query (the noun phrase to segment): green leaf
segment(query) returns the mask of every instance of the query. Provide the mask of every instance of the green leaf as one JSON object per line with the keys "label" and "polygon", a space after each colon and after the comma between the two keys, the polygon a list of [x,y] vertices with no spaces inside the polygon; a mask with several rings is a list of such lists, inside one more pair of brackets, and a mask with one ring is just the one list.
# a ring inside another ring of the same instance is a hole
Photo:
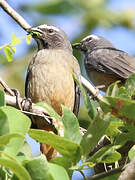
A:
{"label": "green leaf", "polygon": [[112,96],[110,97],[118,96],[119,88],[118,87],[118,83],[121,81],[117,81],[113,83],[108,87],[108,88],[106,92],[106,96]]}
{"label": "green leaf", "polygon": [[9,129],[8,118],[4,112],[0,109],[0,136],[4,135],[8,133],[9,133]]}
{"label": "green leaf", "polygon": [[0,106],[5,106],[6,105],[5,98],[5,93],[4,92],[0,90]]}
{"label": "green leaf", "polygon": [[[14,108],[9,106],[4,106],[6,107],[0,107],[0,110],[4,113],[6,114],[8,122],[9,130],[9,134],[16,133],[22,134],[24,137],[25,135],[28,131],[30,127],[31,123],[30,119],[25,115],[18,110]],[[19,151],[21,146],[23,145],[24,141],[25,140],[19,137],[17,137],[12,139],[11,139],[7,146],[5,147],[4,152],[12,156],[16,156],[16,155]]]}
{"label": "green leaf", "polygon": [[127,92],[129,96],[132,96],[135,92],[135,74],[133,74],[126,80],[125,87]]}
{"label": "green leaf", "polygon": [[53,158],[50,162],[61,166],[64,167],[67,171],[70,169],[68,168],[72,166],[72,160],[67,157],[57,157]]}
{"label": "green leaf", "polygon": [[59,136],[54,134],[52,134],[46,131],[42,130],[40,130],[30,129],[29,131],[29,135],[34,139],[40,142],[45,143],[50,145],[55,149],[62,155],[68,157],[69,157],[73,160],[72,161],[78,162],[80,159],[81,153],[81,149],[79,145],[70,141]]}
{"label": "green leaf", "polygon": [[17,137],[24,139],[25,139],[25,136],[21,135],[23,134],[15,133],[10,133],[12,134],[8,134],[6,135],[0,136],[0,146],[3,146],[9,143],[9,141],[13,138],[17,138],[15,137],[19,138]]}
{"label": "green leaf", "polygon": [[120,152],[119,154],[116,150],[115,152],[115,149],[118,149],[119,146],[116,146],[108,145],[104,147],[99,150],[91,157],[86,161],[94,164],[99,163],[112,163],[118,161],[121,157]]}
{"label": "green leaf", "polygon": [[81,145],[83,150],[83,154],[86,156],[95,148],[97,144],[100,139],[105,133],[105,132],[108,127],[110,123],[110,114],[105,114],[107,115],[103,115],[102,118],[98,117],[94,120],[90,126],[89,126],[87,131],[83,137],[82,142],[81,140]]}
{"label": "green leaf", "polygon": [[11,46],[10,47],[10,48],[14,54],[16,52],[16,48]]}
{"label": "green leaf", "polygon": [[121,133],[121,130],[120,132],[119,127],[124,126],[123,122],[117,121],[113,121],[114,117],[113,116],[109,126],[106,131],[106,135],[110,137],[110,138],[114,138],[119,134]]}
{"label": "green leaf", "polygon": [[53,109],[49,103],[45,102],[40,102],[35,104],[38,106],[41,106],[42,107],[47,111],[50,116],[56,118],[56,119],[61,121],[61,116]]}
{"label": "green leaf", "polygon": [[24,164],[25,167],[31,176],[32,180],[54,180],[54,179],[49,171],[49,169],[47,161],[44,155],[41,155],[41,156],[28,161],[25,161]]}
{"label": "green leaf", "polygon": [[1,166],[0,169],[0,179],[3,180],[8,180],[7,173],[4,167]]}
{"label": "green leaf", "polygon": [[[26,142],[24,142],[23,146],[21,148],[21,153],[24,154],[27,159],[32,159],[33,155],[32,156],[32,151],[30,145]],[[20,155],[21,157],[21,154]]]}
{"label": "green leaf", "polygon": [[31,43],[32,39],[32,35],[30,34],[28,35],[27,35],[26,39],[26,43],[29,44]]}
{"label": "green leaf", "polygon": [[62,167],[58,165],[50,163],[48,163],[49,171],[54,179],[57,180],[69,180],[68,174],[67,174],[66,170]]}
{"label": "green leaf", "polygon": [[0,157],[0,165],[5,166],[3,167],[10,169],[13,173],[17,174],[16,175],[19,179],[20,180],[25,180],[23,179],[28,180],[32,180],[30,176],[24,167],[20,165],[17,161],[10,159],[2,157]]}
{"label": "green leaf", "polygon": [[53,158],[50,162],[56,164],[65,168],[70,178],[72,177],[73,171],[72,169],[71,171],[71,168],[73,165],[72,159],[68,157],[64,157],[66,156],[62,157],[57,157]]}
{"label": "green leaf", "polygon": [[22,41],[14,35],[16,34],[14,32],[12,35],[12,40],[10,44],[12,45],[16,45]]}
{"label": "green leaf", "polygon": [[104,112],[108,112],[108,111],[112,113],[115,116],[128,123],[135,123],[135,102],[134,100],[124,99],[126,98],[112,97],[105,97],[105,98],[107,102],[108,103],[103,103],[105,102],[101,101],[100,104]]}
{"label": "green leaf", "polygon": [[134,159],[135,155],[135,146],[134,144],[128,153],[128,156],[130,160],[130,161]]}
{"label": "green leaf", "polygon": [[11,62],[13,59],[13,55],[9,47],[7,46],[3,48],[8,61],[9,62]]}
{"label": "green leaf", "polygon": [[87,107],[88,111],[88,114],[91,119],[94,120],[98,114],[97,109],[96,102],[95,101],[91,99],[87,96],[87,100],[88,108]]}
{"label": "green leaf", "polygon": [[66,107],[62,105],[62,120],[64,127],[64,138],[72,141],[78,144],[80,144],[82,137],[80,133],[78,120],[74,114],[73,112],[72,112]]}

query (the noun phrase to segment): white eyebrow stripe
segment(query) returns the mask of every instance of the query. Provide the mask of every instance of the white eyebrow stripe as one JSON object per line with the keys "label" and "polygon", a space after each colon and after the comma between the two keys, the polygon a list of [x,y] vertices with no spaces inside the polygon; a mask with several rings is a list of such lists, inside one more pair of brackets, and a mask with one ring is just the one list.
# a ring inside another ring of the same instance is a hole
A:
{"label": "white eyebrow stripe", "polygon": [[99,40],[100,38],[98,36],[94,35],[89,35],[87,36],[83,39],[81,40],[84,41],[91,37],[94,39]]}
{"label": "white eyebrow stripe", "polygon": [[59,30],[57,27],[48,25],[46,24],[38,26],[41,28],[52,29],[56,31],[60,31]]}

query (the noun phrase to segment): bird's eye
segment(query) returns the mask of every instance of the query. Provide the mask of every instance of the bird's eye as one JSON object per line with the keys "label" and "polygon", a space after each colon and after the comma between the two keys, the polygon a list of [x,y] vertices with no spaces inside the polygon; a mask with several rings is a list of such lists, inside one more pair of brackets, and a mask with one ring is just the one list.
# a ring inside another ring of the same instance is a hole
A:
{"label": "bird's eye", "polygon": [[94,39],[92,37],[88,37],[90,38],[86,39],[87,42],[92,41]]}
{"label": "bird's eye", "polygon": [[53,33],[55,31],[52,29],[48,29],[49,34],[50,33]]}

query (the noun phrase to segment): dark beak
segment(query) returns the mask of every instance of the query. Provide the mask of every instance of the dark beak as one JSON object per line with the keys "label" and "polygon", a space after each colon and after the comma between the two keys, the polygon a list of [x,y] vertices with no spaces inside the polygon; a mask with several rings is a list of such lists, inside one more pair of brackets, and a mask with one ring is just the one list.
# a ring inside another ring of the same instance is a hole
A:
{"label": "dark beak", "polygon": [[72,48],[74,49],[81,50],[81,42],[77,43],[72,44]]}

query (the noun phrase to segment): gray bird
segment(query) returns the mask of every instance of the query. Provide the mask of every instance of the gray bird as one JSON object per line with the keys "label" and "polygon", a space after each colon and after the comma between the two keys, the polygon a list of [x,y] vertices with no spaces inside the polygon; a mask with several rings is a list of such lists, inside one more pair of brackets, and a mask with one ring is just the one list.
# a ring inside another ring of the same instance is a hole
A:
{"label": "gray bird", "polygon": [[[82,39],[80,43],[77,43],[72,47],[79,50],[83,52],[85,56],[85,58],[84,62],[87,74],[90,79],[96,86],[105,85],[111,84],[117,80],[121,80],[123,83],[125,79],[126,79],[133,73],[135,73],[135,58],[129,55],[125,52],[121,50],[115,48],[108,40],[103,37],[94,35],[90,35]],[[105,89],[102,90],[106,90],[106,87]]]}
{"label": "gray bird", "polygon": [[[28,32],[32,32],[32,36],[36,41],[38,46],[38,50],[33,57],[29,64],[28,69],[25,86],[25,92],[26,98],[31,98],[32,102],[35,103],[39,102],[44,101],[50,104],[55,110],[59,115],[62,115],[62,111],[61,106],[62,104],[67,107],[77,115],[78,113],[80,101],[80,90],[78,86],[75,82],[73,78],[73,73],[75,73],[79,79],[80,73],[80,67],[76,59],[72,53],[72,47],[68,38],[64,31],[54,26],[46,25],[40,25],[40,26],[29,29]],[[55,156],[55,152],[54,149],[47,145],[41,144],[41,150],[46,156],[48,160]],[[54,127],[51,127],[46,124],[43,119],[39,120],[40,119],[34,119],[33,124],[34,122],[38,129],[42,129],[54,132]]]}

